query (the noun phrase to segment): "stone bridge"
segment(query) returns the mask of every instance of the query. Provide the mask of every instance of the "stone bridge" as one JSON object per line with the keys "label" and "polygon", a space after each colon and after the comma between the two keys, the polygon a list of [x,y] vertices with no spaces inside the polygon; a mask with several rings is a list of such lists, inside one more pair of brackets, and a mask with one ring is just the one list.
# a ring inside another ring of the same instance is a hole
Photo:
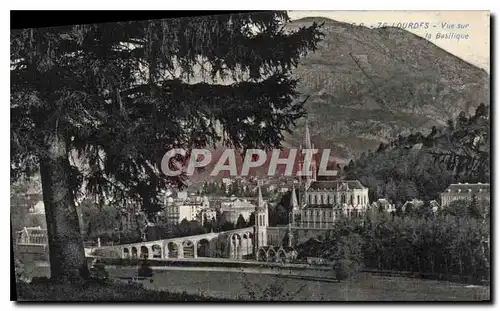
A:
{"label": "stone bridge", "polygon": [[215,232],[198,235],[160,240],[117,245],[86,249],[86,255],[94,256],[118,258],[138,258],[161,259],[184,258],[213,257],[236,259],[242,259],[253,255],[253,236],[254,226],[245,228],[222,232]]}

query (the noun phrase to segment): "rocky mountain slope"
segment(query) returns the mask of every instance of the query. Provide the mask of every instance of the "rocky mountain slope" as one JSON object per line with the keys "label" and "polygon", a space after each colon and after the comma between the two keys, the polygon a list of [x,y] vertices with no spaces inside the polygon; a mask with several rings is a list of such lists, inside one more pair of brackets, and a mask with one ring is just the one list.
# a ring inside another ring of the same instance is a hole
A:
{"label": "rocky mountain slope", "polygon": [[[400,135],[405,135],[420,131],[424,134],[434,125],[444,125],[448,119],[456,117],[462,110],[470,114],[481,102],[489,106],[489,75],[484,71],[452,55],[430,42],[407,31],[397,28],[380,28],[374,29],[342,23],[323,18],[305,18],[291,22],[288,26],[291,29],[310,24],[314,21],[324,22],[323,31],[325,35],[318,50],[304,58],[294,73],[300,80],[299,91],[310,97],[306,104],[309,116],[309,124],[315,145],[321,148],[331,148],[336,160],[341,163],[358,156],[364,151],[377,149],[381,142],[386,143]],[[303,139],[303,122],[299,122],[292,136],[288,137],[285,146],[298,146]]]}

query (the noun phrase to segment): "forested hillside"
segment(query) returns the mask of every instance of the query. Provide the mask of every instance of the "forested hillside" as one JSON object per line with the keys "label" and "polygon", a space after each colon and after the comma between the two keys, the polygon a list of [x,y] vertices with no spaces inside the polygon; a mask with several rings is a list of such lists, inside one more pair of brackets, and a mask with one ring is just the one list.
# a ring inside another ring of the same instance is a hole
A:
{"label": "forested hillside", "polygon": [[358,179],[370,189],[371,200],[385,197],[396,203],[401,203],[414,198],[425,200],[437,199],[439,195],[450,183],[463,182],[475,183],[480,182],[487,183],[490,179],[490,131],[489,108],[483,104],[477,107],[475,114],[468,116],[462,111],[455,120],[448,120],[447,126],[439,127],[433,126],[427,136],[419,132],[405,137],[401,135],[395,140],[387,144],[381,143],[377,150],[365,152],[357,159],[344,168],[345,177]]}

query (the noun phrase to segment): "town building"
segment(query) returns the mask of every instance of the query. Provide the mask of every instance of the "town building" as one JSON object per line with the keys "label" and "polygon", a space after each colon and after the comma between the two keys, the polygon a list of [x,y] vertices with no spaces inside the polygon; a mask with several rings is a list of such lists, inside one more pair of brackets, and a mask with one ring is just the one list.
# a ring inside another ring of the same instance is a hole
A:
{"label": "town building", "polygon": [[441,206],[448,206],[451,202],[459,200],[465,200],[470,201],[474,197],[478,200],[483,200],[490,201],[490,183],[477,183],[473,184],[465,183],[459,183],[457,184],[451,184],[441,195]]}
{"label": "town building", "polygon": [[209,222],[216,221],[217,219],[217,213],[215,209],[211,207],[207,209],[201,211],[201,221],[202,225],[205,224],[205,221]]}
{"label": "town building", "polygon": [[225,220],[229,222],[236,223],[240,215],[244,218],[247,223],[250,219],[250,216],[255,210],[256,205],[246,199],[233,197],[228,200],[221,202],[220,208],[220,212],[222,216]]}
{"label": "town building", "polygon": [[388,199],[382,198],[380,199],[379,199],[374,202],[373,203],[371,207],[373,210],[380,211],[384,211],[388,213],[394,212],[396,211],[395,204],[391,203]]}
{"label": "town building", "polygon": [[186,219],[188,221],[196,220],[201,221],[201,217],[202,211],[210,209],[210,203],[207,197],[189,197],[184,200],[174,200],[170,198],[166,200],[165,215],[168,224],[175,225],[179,224],[182,220]]}

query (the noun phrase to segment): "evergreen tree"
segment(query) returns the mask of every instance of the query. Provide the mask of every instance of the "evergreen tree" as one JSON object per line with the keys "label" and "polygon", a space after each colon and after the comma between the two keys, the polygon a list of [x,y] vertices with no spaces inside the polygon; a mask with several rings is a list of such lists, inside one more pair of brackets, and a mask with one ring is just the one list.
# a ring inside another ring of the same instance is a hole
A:
{"label": "evergreen tree", "polygon": [[240,214],[237,220],[236,224],[236,228],[240,229],[241,228],[245,228],[247,225],[245,220],[243,216]]}
{"label": "evergreen tree", "polygon": [[248,226],[254,226],[255,224],[255,212],[252,212],[250,215],[249,219]]}
{"label": "evergreen tree", "polygon": [[[301,56],[315,49],[321,37],[318,24],[292,31],[285,30],[283,24],[289,20],[286,12],[245,13],[205,17],[113,23],[16,30],[11,32],[11,172],[14,179],[40,170],[48,227],[51,275],[54,279],[79,278],[89,276],[74,202],[81,190],[98,195],[103,202],[111,196],[117,200],[136,199],[148,214],[155,214],[160,207],[158,192],[169,184],[181,187],[185,185],[185,176],[167,177],[160,174],[161,160],[167,151],[176,148],[197,148],[222,142],[240,149],[279,146],[285,132],[305,113],[302,103],[295,101],[297,80],[289,75]],[[167,165],[171,166],[186,160],[179,156]],[[258,122],[243,122],[251,118]],[[203,82],[195,83],[200,76]]]}

